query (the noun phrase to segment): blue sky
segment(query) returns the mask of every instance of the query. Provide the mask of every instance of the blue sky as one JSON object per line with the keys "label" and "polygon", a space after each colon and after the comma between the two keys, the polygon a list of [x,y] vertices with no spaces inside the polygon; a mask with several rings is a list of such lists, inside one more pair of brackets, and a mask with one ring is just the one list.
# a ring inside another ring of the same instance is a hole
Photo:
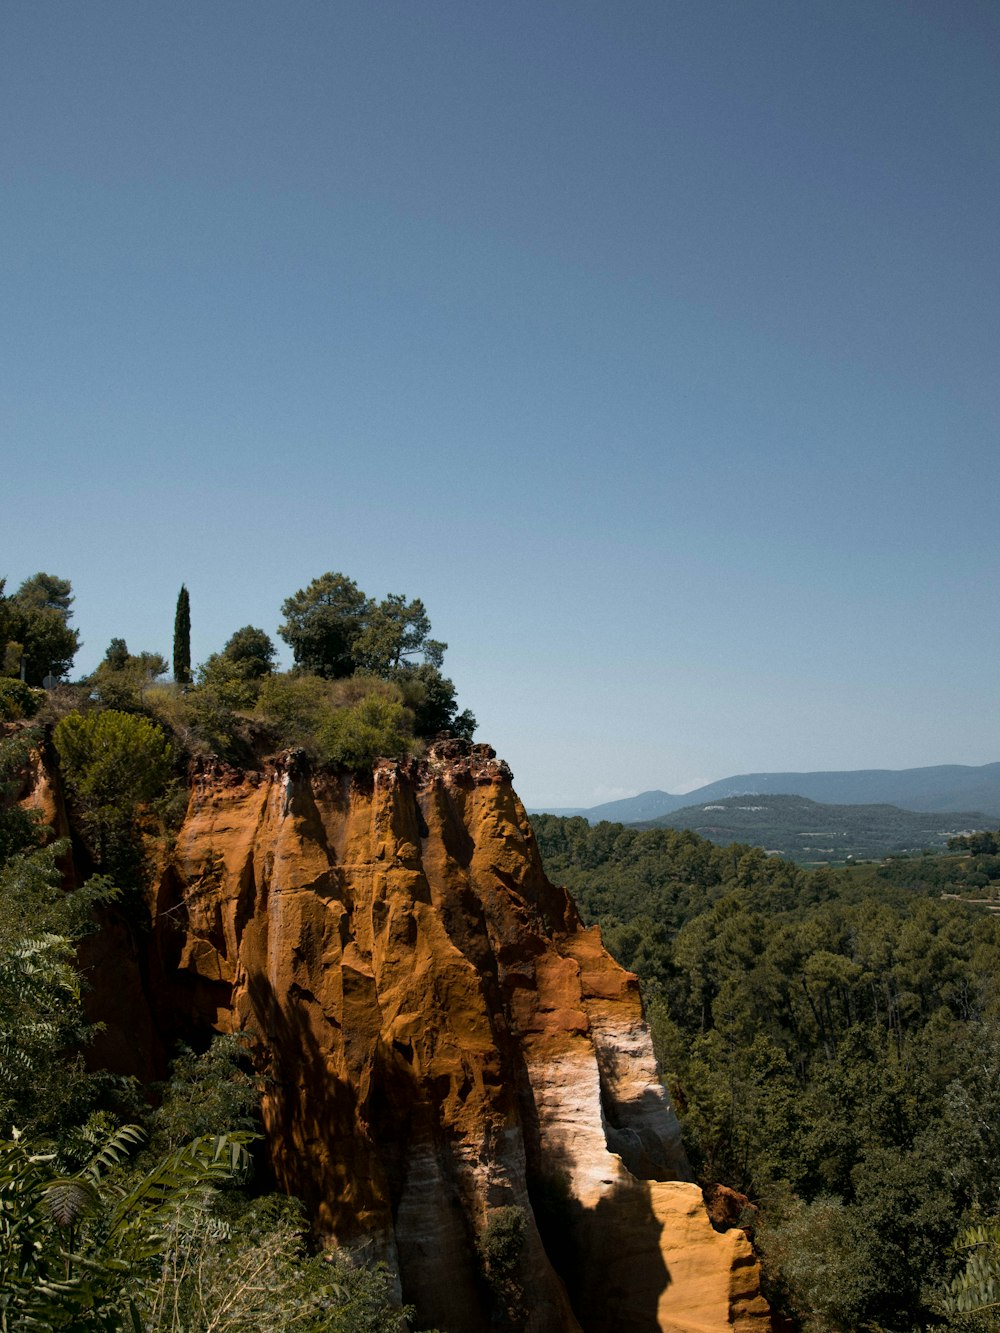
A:
{"label": "blue sky", "polygon": [[39,568],[73,580],[85,672],[118,634],[133,648],[169,652],[176,590],[190,588],[196,660],[248,622],[276,632],[282,599],[329,568],[350,574],[369,594],[422,596],[449,651],[445,664],[530,805],[586,805],[654,786],[676,791],[738,771],[902,766],[998,760],[1000,407],[1000,11],[991,0],[614,0],[453,0],[143,3],[7,0],[0,15],[0,441],[0,570],[12,587]]}

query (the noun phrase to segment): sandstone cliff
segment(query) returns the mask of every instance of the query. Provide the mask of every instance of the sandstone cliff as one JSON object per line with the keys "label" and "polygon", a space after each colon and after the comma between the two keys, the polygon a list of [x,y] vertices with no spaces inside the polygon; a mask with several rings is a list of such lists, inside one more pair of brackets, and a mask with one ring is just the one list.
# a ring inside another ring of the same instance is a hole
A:
{"label": "sandstone cliff", "polygon": [[[152,894],[153,931],[137,948],[110,931],[90,956],[109,1056],[148,1072],[176,1036],[198,1041],[210,1030],[253,1032],[262,1073],[268,1149],[277,1181],[306,1202],[321,1236],[389,1261],[422,1323],[455,1333],[506,1327],[482,1275],[475,1245],[497,1209],[516,1204],[528,1220],[520,1275],[529,1311],[525,1328],[542,1333],[656,1329],[690,1333],[770,1327],[752,1251],[741,1230],[713,1231],[683,1155],[677,1123],[657,1075],[636,981],[604,952],[597,929],[584,929],[567,894],[545,879],[528,819],[512,788],[509,769],[486,747],[446,741],[419,762],[381,762],[366,776],[312,772],[301,755],[289,755],[256,774],[206,767],[194,775],[187,814]],[[41,781],[35,793],[58,823],[60,803]]]}

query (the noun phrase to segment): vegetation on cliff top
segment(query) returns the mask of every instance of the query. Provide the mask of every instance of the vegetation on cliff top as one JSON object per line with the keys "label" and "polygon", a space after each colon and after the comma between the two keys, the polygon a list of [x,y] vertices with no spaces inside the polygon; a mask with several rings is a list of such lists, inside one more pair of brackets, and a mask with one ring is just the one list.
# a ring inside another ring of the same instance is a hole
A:
{"label": "vegetation on cliff top", "polygon": [[285,747],[305,748],[317,761],[354,768],[367,767],[377,756],[396,757],[419,751],[424,739],[444,733],[470,738],[476,725],[471,711],[458,709],[455,685],[441,670],[447,645],[432,638],[430,620],[423,602],[394,593],[379,601],[366,596],[345,574],[325,573],[284,601],[279,633],[293,651],[292,671],[276,671],[276,646],[263,628],[241,627],[192,674],[190,658],[191,609],[187,587],[180,588],[174,621],[172,682],[166,680],[167,659],[156,651],[130,652],[124,637],[114,637],[97,669],[85,681],[42,695],[31,687],[66,677],[79,643],[79,634],[68,626],[73,598],[69,581],[46,574],[36,574],[8,597],[0,580],[0,718],[40,717],[53,722],[67,713],[109,710],[146,717],[165,732],[179,754],[214,754],[239,766],[253,766],[263,754]]}

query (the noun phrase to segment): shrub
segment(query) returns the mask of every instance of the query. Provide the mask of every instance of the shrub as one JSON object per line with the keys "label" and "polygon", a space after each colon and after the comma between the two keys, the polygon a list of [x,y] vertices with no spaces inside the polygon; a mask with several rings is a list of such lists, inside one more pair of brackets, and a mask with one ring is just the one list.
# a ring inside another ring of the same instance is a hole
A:
{"label": "shrub", "polygon": [[274,728],[281,745],[302,747],[322,762],[357,768],[368,766],[375,758],[403,756],[413,747],[413,715],[403,704],[401,690],[396,684],[364,675],[330,682],[316,676],[295,673],[264,679],[256,712]]}
{"label": "shrub", "polygon": [[4,678],[0,677],[0,720],[14,720],[31,718],[36,715],[45,697],[44,690],[31,687],[18,679]]}
{"label": "shrub", "polygon": [[313,748],[317,730],[324,716],[332,707],[331,686],[319,676],[287,674],[264,679],[261,688],[256,712],[274,726],[281,745]]}
{"label": "shrub", "polygon": [[61,720],[55,729],[54,740],[62,761],[64,775],[73,792],[90,809],[109,807],[132,810],[158,796],[170,775],[173,754],[160,727],[145,717],[109,710],[87,714],[74,713]]}
{"label": "shrub", "polygon": [[117,638],[112,640],[104,658],[89,679],[96,697],[104,707],[121,711],[143,711],[145,707],[145,696],[153,681],[165,674],[167,667],[166,659],[159,653],[145,651],[137,654],[130,654],[123,639]]}
{"label": "shrub", "polygon": [[161,795],[170,778],[173,754],[160,727],[145,717],[111,710],[86,714],[73,713],[60,720],[53,733],[67,786],[80,805],[98,863],[133,880],[139,873],[139,861],[137,816],[139,809]]}
{"label": "shrub", "polygon": [[516,1327],[522,1327],[526,1314],[525,1295],[521,1280],[521,1257],[525,1241],[526,1219],[524,1210],[516,1205],[499,1207],[491,1212],[488,1222],[479,1239],[477,1248],[483,1273],[495,1304],[506,1319]]}
{"label": "shrub", "polygon": [[317,734],[317,744],[320,756],[325,761],[353,768],[369,766],[378,757],[398,757],[407,754],[412,736],[412,717],[399,701],[386,697],[381,692],[368,694],[352,706],[332,712],[321,721]]}

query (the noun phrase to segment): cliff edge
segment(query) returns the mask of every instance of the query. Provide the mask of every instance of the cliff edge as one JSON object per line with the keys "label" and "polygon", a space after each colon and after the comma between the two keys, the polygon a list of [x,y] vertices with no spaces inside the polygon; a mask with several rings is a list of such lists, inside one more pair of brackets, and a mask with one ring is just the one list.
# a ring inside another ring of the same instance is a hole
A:
{"label": "cliff edge", "polygon": [[[304,1200],[323,1239],[387,1261],[422,1323],[454,1333],[521,1327],[536,1333],[631,1330],[698,1333],[771,1327],[752,1250],[741,1230],[714,1231],[684,1158],[677,1121],[658,1077],[636,981],[604,951],[597,928],[584,928],[567,893],[546,880],[527,816],[513,790],[509,768],[486,747],[448,740],[432,746],[423,761],[381,762],[367,775],[313,771],[301,753],[289,753],[255,774],[205,764],[193,774],[188,811],[151,894],[152,929],[123,967],[120,938],[97,947],[90,960],[96,1006],[108,1025],[105,1042],[142,1074],[178,1036],[198,1043],[211,1031],[251,1032],[264,1082],[263,1110],[269,1156],[278,1184]],[[524,1294],[524,1323],[511,1321],[479,1258],[492,1219],[509,1206],[522,1210],[526,1230],[516,1278]],[[60,803],[42,780],[33,797],[57,823]]]}

